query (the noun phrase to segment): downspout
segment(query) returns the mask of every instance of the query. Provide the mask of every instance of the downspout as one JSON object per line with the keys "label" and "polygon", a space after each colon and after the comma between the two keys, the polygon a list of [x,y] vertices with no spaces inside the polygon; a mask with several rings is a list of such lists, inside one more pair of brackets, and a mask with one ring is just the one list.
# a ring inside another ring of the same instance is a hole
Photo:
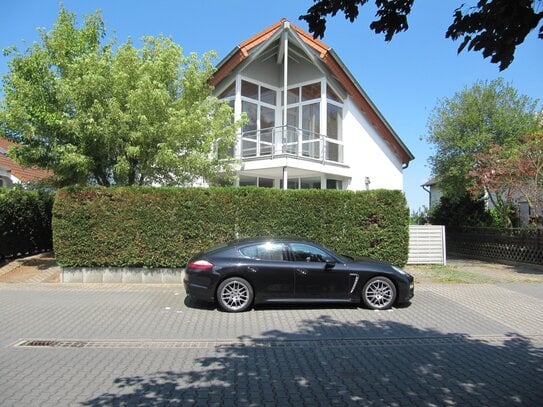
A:
{"label": "downspout", "polygon": [[432,204],[431,197],[431,190],[426,188],[425,185],[423,185],[421,186],[423,190],[427,192],[429,195],[429,206],[427,207],[431,208],[431,202]]}
{"label": "downspout", "polygon": [[[283,67],[284,68],[283,77],[283,83],[284,81],[283,90],[283,143],[285,143],[287,135],[286,132],[288,131],[287,124],[287,98],[288,76],[288,30],[291,24],[286,20],[283,27],[284,31],[284,39],[283,37],[284,44]],[[286,190],[288,186],[288,172],[286,167],[283,167],[283,189]]]}

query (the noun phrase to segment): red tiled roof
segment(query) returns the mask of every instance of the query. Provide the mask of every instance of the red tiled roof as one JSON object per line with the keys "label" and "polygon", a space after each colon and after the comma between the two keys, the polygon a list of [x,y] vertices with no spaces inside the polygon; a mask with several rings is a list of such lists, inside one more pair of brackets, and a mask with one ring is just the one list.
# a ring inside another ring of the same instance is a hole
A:
{"label": "red tiled roof", "polygon": [[[52,176],[52,172],[38,168],[24,167],[17,163],[12,159],[5,155],[0,154],[0,167],[10,170],[13,175],[23,182],[28,182],[42,180]],[[0,136],[0,148],[4,149],[7,152],[9,148],[17,144],[6,139]]]}
{"label": "red tiled roof", "polygon": [[[302,41],[317,52],[321,60],[344,87],[362,112],[404,164],[408,164],[414,158],[412,154],[391,128],[356,81],[348,71],[331,48],[294,24],[290,23],[290,27],[298,34]],[[269,39],[277,30],[281,29],[287,20],[283,19],[243,42],[224,60],[220,64],[210,83],[215,86],[228,76],[240,63],[248,57],[250,50]]]}

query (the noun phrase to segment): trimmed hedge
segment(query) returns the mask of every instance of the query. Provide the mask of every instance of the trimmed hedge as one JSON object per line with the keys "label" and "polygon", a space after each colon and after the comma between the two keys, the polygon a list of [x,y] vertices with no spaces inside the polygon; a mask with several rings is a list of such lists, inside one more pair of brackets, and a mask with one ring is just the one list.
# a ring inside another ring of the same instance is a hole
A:
{"label": "trimmed hedge", "polygon": [[119,266],[180,267],[194,254],[216,244],[243,238],[261,236],[300,237],[315,241],[343,254],[366,255],[403,266],[407,261],[409,212],[404,195],[399,191],[379,190],[358,192],[327,190],[284,190],[257,188],[133,188],[135,187],[64,189],[58,192],[53,210],[53,231],[55,252],[58,263],[64,266]]}
{"label": "trimmed hedge", "polygon": [[1,189],[0,190],[0,258],[12,257],[52,249],[52,241],[51,217],[54,196],[49,193],[23,190],[19,189]]}

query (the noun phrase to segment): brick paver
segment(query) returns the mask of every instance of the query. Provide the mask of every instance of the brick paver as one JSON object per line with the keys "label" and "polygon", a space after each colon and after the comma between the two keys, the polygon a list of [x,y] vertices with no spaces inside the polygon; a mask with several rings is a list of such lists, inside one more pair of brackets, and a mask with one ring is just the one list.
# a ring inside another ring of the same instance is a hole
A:
{"label": "brick paver", "polygon": [[[540,405],[543,395],[543,321],[540,315],[543,304],[543,284],[533,284],[473,285],[426,284],[417,286],[414,300],[410,307],[379,312],[353,307],[263,307],[241,314],[227,314],[207,305],[186,299],[181,286],[0,284],[0,406],[207,405],[408,405]],[[23,339],[56,340],[60,343],[75,339],[74,346],[87,343],[87,347],[14,347]]]}

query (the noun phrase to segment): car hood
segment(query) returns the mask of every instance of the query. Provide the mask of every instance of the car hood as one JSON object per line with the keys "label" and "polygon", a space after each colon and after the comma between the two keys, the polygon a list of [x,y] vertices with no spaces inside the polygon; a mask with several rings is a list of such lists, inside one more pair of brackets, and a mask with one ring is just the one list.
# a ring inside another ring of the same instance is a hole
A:
{"label": "car hood", "polygon": [[384,264],[382,265],[388,264],[388,263],[381,261],[376,260],[366,256],[348,255],[341,255],[350,263],[355,263],[353,262],[360,263],[365,263]]}

